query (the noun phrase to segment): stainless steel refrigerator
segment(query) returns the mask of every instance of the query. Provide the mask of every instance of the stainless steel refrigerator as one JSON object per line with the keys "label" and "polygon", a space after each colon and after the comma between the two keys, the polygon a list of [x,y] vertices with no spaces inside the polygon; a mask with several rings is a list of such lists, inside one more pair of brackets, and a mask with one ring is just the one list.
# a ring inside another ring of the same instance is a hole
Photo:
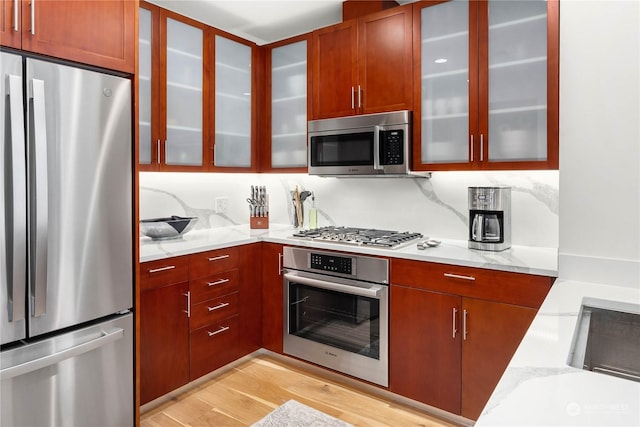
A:
{"label": "stainless steel refrigerator", "polygon": [[3,101],[0,107],[2,148],[0,152],[0,189],[4,202],[0,215],[0,320],[2,347],[0,355],[0,426],[25,426],[128,426],[134,424],[133,323],[133,283],[132,120],[131,83],[129,79],[92,70],[83,69],[5,51],[0,53],[1,89]]}

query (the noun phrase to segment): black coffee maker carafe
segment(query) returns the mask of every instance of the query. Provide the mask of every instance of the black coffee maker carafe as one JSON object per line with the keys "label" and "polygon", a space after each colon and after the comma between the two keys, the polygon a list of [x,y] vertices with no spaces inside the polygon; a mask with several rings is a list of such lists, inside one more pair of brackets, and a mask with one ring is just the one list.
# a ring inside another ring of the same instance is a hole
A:
{"label": "black coffee maker carafe", "polygon": [[501,251],[511,247],[511,187],[469,187],[468,191],[469,203],[469,235],[468,248],[492,251]]}

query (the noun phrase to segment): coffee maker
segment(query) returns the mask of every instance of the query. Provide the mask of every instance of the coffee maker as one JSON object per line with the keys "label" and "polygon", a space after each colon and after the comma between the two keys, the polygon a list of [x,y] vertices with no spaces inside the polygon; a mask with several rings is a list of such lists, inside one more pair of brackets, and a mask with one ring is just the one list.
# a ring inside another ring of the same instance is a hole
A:
{"label": "coffee maker", "polygon": [[468,247],[472,249],[478,249],[490,251],[501,251],[511,247],[511,187],[468,187],[469,216],[469,232]]}

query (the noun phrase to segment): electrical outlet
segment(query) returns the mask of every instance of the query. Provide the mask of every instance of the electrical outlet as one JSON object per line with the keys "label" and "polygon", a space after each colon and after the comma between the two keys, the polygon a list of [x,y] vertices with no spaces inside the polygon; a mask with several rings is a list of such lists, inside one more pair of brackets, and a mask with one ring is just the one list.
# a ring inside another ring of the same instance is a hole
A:
{"label": "electrical outlet", "polygon": [[227,213],[228,209],[228,197],[219,197],[215,198],[215,209],[216,213],[225,214]]}

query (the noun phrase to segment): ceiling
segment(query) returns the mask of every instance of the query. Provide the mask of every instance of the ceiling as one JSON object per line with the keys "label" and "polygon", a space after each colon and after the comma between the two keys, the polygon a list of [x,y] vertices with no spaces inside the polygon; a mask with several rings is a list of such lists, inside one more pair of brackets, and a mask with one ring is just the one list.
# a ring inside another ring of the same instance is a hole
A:
{"label": "ceiling", "polygon": [[[148,0],[149,2],[254,42],[260,45],[277,41],[337,23],[342,21],[342,0]],[[408,3],[415,0],[396,0],[400,4]]]}

